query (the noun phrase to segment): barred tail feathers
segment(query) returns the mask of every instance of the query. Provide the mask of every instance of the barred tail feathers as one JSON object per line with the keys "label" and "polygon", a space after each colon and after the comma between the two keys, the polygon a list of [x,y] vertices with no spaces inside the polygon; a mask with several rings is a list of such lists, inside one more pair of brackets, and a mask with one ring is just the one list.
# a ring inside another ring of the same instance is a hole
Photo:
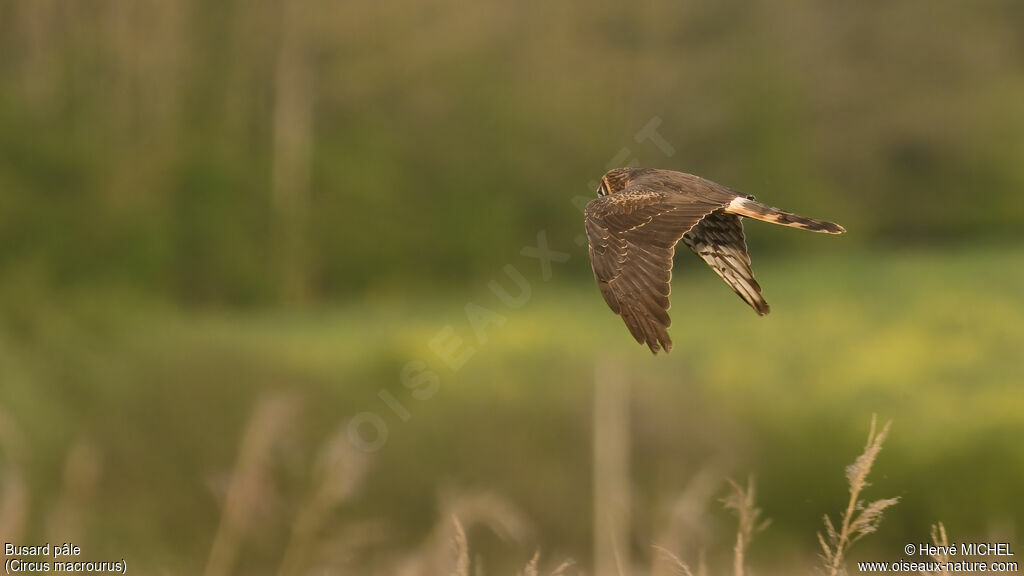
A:
{"label": "barred tail feathers", "polygon": [[736,197],[724,211],[731,213],[767,222],[821,233],[838,234],[844,233],[845,229],[838,224],[832,222],[808,218],[757,202],[749,198],[743,197]]}

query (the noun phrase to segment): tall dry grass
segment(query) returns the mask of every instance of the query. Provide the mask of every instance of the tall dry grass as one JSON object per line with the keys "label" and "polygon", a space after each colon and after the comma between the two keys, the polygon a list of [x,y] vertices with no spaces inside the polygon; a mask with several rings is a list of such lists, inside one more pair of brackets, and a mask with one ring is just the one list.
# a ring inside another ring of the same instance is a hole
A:
{"label": "tall dry grass", "polygon": [[622,573],[631,563],[629,540],[631,519],[630,440],[630,385],[624,365],[614,358],[605,358],[596,363],[594,371],[593,429],[594,539],[594,568],[596,576],[609,576]]}
{"label": "tall dry grass", "polygon": [[[278,576],[297,576],[309,574],[383,574],[403,576],[486,576],[483,560],[471,554],[474,530],[485,529],[516,548],[530,541],[531,527],[525,515],[508,500],[492,492],[459,492],[442,495],[438,522],[420,545],[405,553],[386,548],[387,532],[362,523],[331,526],[332,515],[342,504],[355,499],[370,467],[368,457],[352,448],[342,426],[325,440],[312,464],[312,482],[292,517],[290,537],[285,545],[277,571]],[[239,558],[261,500],[274,499],[272,477],[278,464],[273,452],[298,414],[298,401],[289,395],[271,395],[258,402],[243,433],[236,465],[228,488],[220,524],[205,571],[206,575],[223,576],[241,573]],[[877,530],[885,512],[899,501],[896,497],[864,502],[863,493],[890,429],[889,422],[879,430],[873,417],[864,450],[846,470],[849,501],[836,524],[826,515],[824,533],[817,534],[826,575],[843,575],[851,546]],[[68,451],[63,484],[50,518],[50,533],[54,536],[81,534],[88,503],[102,470],[98,450],[82,441]],[[28,525],[28,483],[18,460],[23,441],[14,422],[0,411],[0,446],[5,457],[0,494],[0,535],[7,541],[16,540]],[[768,526],[756,499],[756,487],[752,478],[743,485],[732,482],[720,503],[736,520],[731,569],[733,576],[750,575],[749,552],[757,534]],[[667,546],[655,545],[649,569],[617,561],[616,576],[641,573],[704,576],[727,571],[711,571],[700,553],[696,570]],[[570,560],[541,563],[541,550],[537,550],[518,573],[523,576],[586,574],[586,570]],[[699,509],[716,483],[700,474],[693,481],[689,515],[703,517]],[[944,524],[932,525],[931,537],[936,546],[949,546]],[[949,558],[939,555],[932,560],[943,563]]]}
{"label": "tall dry grass", "polygon": [[705,465],[691,478],[683,490],[673,501],[668,510],[669,514],[667,522],[656,533],[655,542],[659,542],[653,547],[656,552],[651,561],[651,569],[653,576],[692,574],[689,568],[679,558],[686,556],[684,549],[697,557],[696,576],[706,576],[708,571],[706,561],[706,549],[712,539],[713,530],[709,526],[710,505],[720,490],[722,473],[715,465]]}
{"label": "tall dry grass", "polygon": [[298,406],[296,399],[286,395],[273,395],[261,399],[247,425],[242,440],[234,471],[230,480],[219,527],[216,533],[204,572],[204,576],[227,576],[233,573],[242,543],[251,524],[253,511],[259,508],[261,503],[269,498],[270,486],[269,474],[273,449],[297,414]]}
{"label": "tall dry grass", "polygon": [[723,501],[725,508],[733,512],[737,518],[738,522],[736,539],[733,550],[733,576],[745,576],[746,553],[756,533],[766,529],[770,521],[761,519],[761,509],[756,506],[754,478],[749,478],[746,488],[730,480],[731,490],[729,494]]}
{"label": "tall dry grass", "polygon": [[941,570],[925,572],[927,576],[949,576],[948,565],[952,557],[945,551],[951,548],[944,524],[940,522],[931,526],[931,536],[933,545],[937,548],[936,553],[930,555],[931,559],[941,567]]}
{"label": "tall dry grass", "polygon": [[102,475],[102,461],[98,448],[88,440],[78,438],[72,445],[66,456],[61,488],[47,521],[46,532],[50,542],[74,542],[81,545],[87,543],[87,532],[85,525],[91,510]]}
{"label": "tall dry grass", "polygon": [[[17,542],[25,529],[28,519],[29,488],[25,473],[25,442],[20,430],[4,410],[0,410],[0,453],[2,465],[0,477],[0,538],[5,542]],[[0,558],[7,559],[0,549]]]}
{"label": "tall dry grass", "polygon": [[[62,481],[51,505],[47,506],[44,530],[49,542],[61,543],[70,541],[80,545],[88,540],[85,526],[102,472],[102,463],[98,449],[86,440],[78,439],[69,449],[65,457]],[[27,443],[18,425],[6,412],[0,409],[0,543],[19,543],[30,533],[32,493],[26,449]],[[6,552],[0,547],[0,562],[6,561]]]}
{"label": "tall dry grass", "polygon": [[405,576],[432,576],[438,574],[462,574],[474,568],[481,570],[482,563],[471,561],[468,550],[469,540],[467,533],[476,528],[482,528],[495,535],[501,540],[517,546],[526,543],[532,530],[525,514],[503,497],[492,492],[459,492],[442,496],[439,519],[427,537],[411,552],[383,562],[384,569],[378,573]]}
{"label": "tall dry grass", "polygon": [[876,434],[876,419],[873,415],[864,452],[846,470],[846,475],[849,485],[849,498],[847,506],[841,517],[840,527],[837,529],[828,515],[824,515],[825,535],[819,532],[817,536],[823,552],[822,557],[828,576],[838,576],[847,574],[843,564],[850,547],[863,537],[876,531],[886,509],[898,503],[898,498],[879,499],[865,504],[861,499],[861,493],[869,484],[867,479],[889,432],[891,422],[887,422]]}
{"label": "tall dry grass", "polygon": [[348,439],[346,427],[338,427],[335,433],[328,438],[321,447],[313,468],[313,485],[295,517],[289,542],[286,546],[277,576],[298,576],[314,556],[330,515],[337,507],[354,496],[368,469],[369,463],[365,454],[354,449]]}

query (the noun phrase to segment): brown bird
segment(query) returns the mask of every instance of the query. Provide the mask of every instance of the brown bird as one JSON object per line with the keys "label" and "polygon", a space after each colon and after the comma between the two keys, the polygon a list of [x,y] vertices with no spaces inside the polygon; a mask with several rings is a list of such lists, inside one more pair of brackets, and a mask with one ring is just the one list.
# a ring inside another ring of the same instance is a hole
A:
{"label": "brown bird", "polygon": [[671,273],[675,246],[680,239],[709,265],[746,302],[761,316],[770,311],[751,270],[741,219],[745,217],[811,231],[838,234],[846,231],[836,223],[807,218],[754,201],[754,197],[690,174],[667,170],[636,168],[618,168],[605,173],[597,191],[598,197],[586,204],[585,219],[591,264],[601,292],[609,307],[622,318],[633,337],[656,354],[661,347],[668,353],[673,345],[666,331],[671,322],[668,314]]}

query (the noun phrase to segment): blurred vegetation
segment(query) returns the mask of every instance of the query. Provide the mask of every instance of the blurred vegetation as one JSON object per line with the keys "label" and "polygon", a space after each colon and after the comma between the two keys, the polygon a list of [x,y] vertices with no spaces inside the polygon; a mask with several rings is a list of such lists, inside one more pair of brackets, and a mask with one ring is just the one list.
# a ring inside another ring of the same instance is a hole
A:
{"label": "blurred vegetation", "polygon": [[[587,560],[591,521],[591,402],[595,349],[623,364],[630,378],[634,550],[647,558],[651,545],[707,547],[711,561],[728,552],[733,523],[705,512],[694,541],[660,541],[676,500],[699,475],[758,477],[759,505],[774,522],[752,551],[755,567],[801,560],[812,566],[822,514],[843,509],[846,485],[842,470],[861,448],[869,414],[894,419],[892,434],[875,467],[874,494],[901,496],[877,535],[854,554],[854,559],[891,558],[909,538],[927,538],[929,524],[941,519],[959,535],[1011,534],[1024,514],[1018,488],[1024,480],[1024,393],[1019,343],[1024,341],[1024,251],[962,251],[940,256],[922,253],[802,261],[759,268],[776,313],[758,319],[695,260],[676,281],[676,318],[673,355],[654,362],[587,288],[539,288],[524,309],[509,314],[481,284],[470,298],[509,317],[478,346],[459,299],[442,298],[310,312],[265,313],[181,312],[107,294],[65,301],[40,293],[33,306],[5,308],[0,336],[0,376],[5,403],[34,445],[25,465],[39,510],[49,510],[67,446],[84,437],[101,452],[104,472],[81,537],[92,553],[125,555],[153,568],[192,573],[203,562],[215,533],[224,480],[232,465],[247,418],[264,390],[301,391],[301,419],[284,430],[274,465],[273,498],[258,509],[241,565],[247,574],[280,554],[308,479],[315,446],[357,412],[372,411],[384,420],[388,435],[355,499],[331,513],[332,526],[355,524],[382,536],[363,544],[377,556],[414,547],[435,521],[447,521],[437,495],[493,490],[521,506],[532,527],[526,543],[489,545],[521,565],[538,545],[548,557]],[[453,372],[428,346],[432,338],[447,325],[479,351],[462,368]],[[401,384],[405,363],[420,359],[441,378],[437,395],[421,401]],[[411,415],[405,422],[382,401],[380,391],[387,390]]]}
{"label": "blurred vegetation", "polygon": [[[324,520],[325,532],[354,525],[371,560],[420,546],[462,493],[495,492],[520,505],[533,528],[515,551],[492,538],[478,549],[514,555],[507,566],[523,567],[534,547],[587,562],[591,537],[594,361],[607,356],[629,375],[633,555],[644,559],[691,481],[758,475],[759,504],[774,523],[751,552],[753,566],[786,566],[816,554],[821,515],[843,507],[843,468],[860,448],[870,413],[895,424],[872,476],[880,494],[899,496],[880,533],[853,556],[890,559],[939,519],[957,536],[1021,533],[1024,423],[1024,305],[1024,4],[1010,0],[861,3],[771,2],[465,2],[11,0],[0,3],[0,488],[24,486],[27,498],[2,498],[0,534],[22,518],[23,536],[79,534],[92,558],[126,557],[145,573],[198,573],[216,542],[247,526],[238,573],[271,573],[272,559],[306,557],[287,539],[315,477],[316,447],[354,415],[369,411],[385,419],[389,440],[367,466],[367,479]],[[578,197],[590,198],[603,171],[630,162],[697,173],[793,211],[842,223],[851,233],[830,239],[754,223],[747,227],[756,272],[775,313],[757,319],[691,254],[680,253],[674,283],[674,353],[655,359],[635,344],[595,290],[584,246]],[[225,504],[232,469],[256,406],[276,391],[293,400],[295,414],[275,420],[281,438],[265,479],[274,497],[253,507]],[[503,309],[486,286],[514,263],[534,289],[527,307]],[[569,257],[548,284],[522,251],[540,232]],[[448,368],[429,344],[446,326],[478,351],[461,371]],[[402,369],[417,358],[441,377],[436,401],[419,401],[402,385]],[[704,515],[690,545],[725,555],[734,529]],[[481,345],[466,318],[467,301],[493,309],[505,318]],[[672,153],[636,135],[653,120]],[[379,395],[388,390],[410,413],[407,423]],[[224,509],[245,509],[253,517],[220,523]]]}
{"label": "blurred vegetation", "polygon": [[[859,6],[792,1],[627,4],[529,1],[520,3],[398,2],[209,2],[21,0],[0,5],[0,271],[32,276],[55,286],[115,282],[187,302],[244,304],[357,296],[370,290],[401,291],[424,285],[454,285],[493,273],[496,255],[513,254],[541,228],[579,230],[580,216],[568,198],[594,194],[590,185],[624,146],[642,164],[695,172],[785,207],[842,221],[856,244],[958,242],[1019,236],[1024,201],[1024,7],[1012,0],[901,2]],[[633,137],[653,116],[663,119],[659,131],[676,150],[672,158]],[[791,246],[792,236],[777,233],[758,240],[758,247]]]}
{"label": "blurred vegetation", "polygon": [[[371,481],[331,517],[337,522],[385,523],[387,537],[375,553],[416,543],[437,518],[437,492],[495,490],[522,506],[534,530],[522,550],[503,548],[521,564],[536,544],[558,556],[579,558],[588,547],[590,516],[590,402],[595,348],[610,351],[629,371],[633,395],[634,544],[642,557],[671,515],[671,503],[705,467],[734,478],[758,474],[761,505],[774,524],[754,550],[756,566],[814,554],[821,515],[845,504],[843,468],[863,443],[865,416],[875,412],[895,420],[892,437],[876,468],[877,493],[901,496],[878,537],[867,542],[857,559],[884,559],[939,518],[963,536],[1010,530],[1024,515],[1017,493],[1024,478],[1022,365],[1024,252],[1013,251],[936,254],[907,253],[886,258],[825,259],[761,266],[769,297],[783,312],[762,320],[738,307],[738,300],[695,262],[676,283],[676,293],[701,303],[677,307],[676,350],[665,362],[652,362],[646,349],[636,345],[588,289],[541,289],[506,325],[488,330],[488,341],[461,370],[453,372],[430,351],[428,341],[447,324],[468,342],[475,342],[459,301],[393,302],[381,310],[355,305],[326,314],[179,313],[142,301],[99,294],[68,302],[39,293],[31,306],[5,307],[0,335],[0,378],[4,383],[4,408],[14,414],[34,446],[25,464],[40,508],[49,509],[55,485],[66,447],[82,437],[99,449],[104,469],[82,540],[97,557],[114,553],[157,568],[194,572],[206,556],[217,525],[218,496],[249,414],[263,389],[302,390],[301,424],[287,428],[272,501],[255,512],[259,521],[242,567],[278,557],[306,482],[312,449],[355,412],[373,411],[385,419],[389,439],[373,460]],[[437,398],[419,401],[400,382],[404,364],[419,358],[440,376]],[[731,525],[710,515],[700,542],[727,549]],[[380,400],[384,388],[413,416],[403,422]],[[473,299],[504,314],[482,285]]]}

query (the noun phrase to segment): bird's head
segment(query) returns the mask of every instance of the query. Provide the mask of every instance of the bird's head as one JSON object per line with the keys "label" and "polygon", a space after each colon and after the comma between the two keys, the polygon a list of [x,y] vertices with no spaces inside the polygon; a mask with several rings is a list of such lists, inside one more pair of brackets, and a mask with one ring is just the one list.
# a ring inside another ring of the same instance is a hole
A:
{"label": "bird's head", "polygon": [[597,191],[597,196],[603,196],[621,191],[628,186],[633,174],[638,169],[627,167],[622,168],[616,168],[609,171],[603,176],[599,187]]}

